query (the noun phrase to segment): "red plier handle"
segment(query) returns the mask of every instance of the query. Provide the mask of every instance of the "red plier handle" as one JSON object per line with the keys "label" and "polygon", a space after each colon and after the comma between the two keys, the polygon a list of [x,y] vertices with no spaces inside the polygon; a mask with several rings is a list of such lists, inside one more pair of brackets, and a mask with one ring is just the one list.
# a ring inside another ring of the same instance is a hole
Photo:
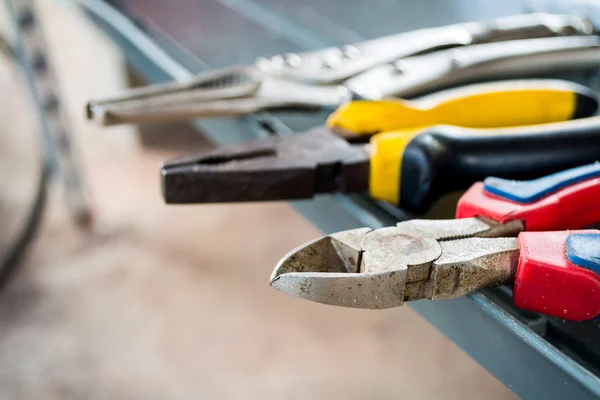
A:
{"label": "red plier handle", "polygon": [[600,222],[600,163],[596,163],[571,169],[530,181],[514,181],[491,177],[482,182],[475,183],[459,200],[456,213],[457,218],[483,216],[503,223],[513,220],[523,220],[526,231],[534,231],[578,229]]}
{"label": "red plier handle", "polygon": [[574,321],[586,321],[600,316],[600,231],[596,230],[583,231],[523,232],[519,235],[520,258],[513,288],[513,303],[520,308]]}
{"label": "red plier handle", "polygon": [[[600,222],[600,163],[594,163],[530,181],[512,181],[496,178],[489,178],[472,186],[459,200],[456,218],[485,217],[504,223],[514,220],[521,220],[526,230],[519,235],[520,259],[514,283],[513,294],[515,305],[521,308],[553,316],[576,321],[590,320],[600,316],[600,231],[561,231],[567,229],[577,229]],[[555,231],[551,232],[537,232],[533,231]]]}

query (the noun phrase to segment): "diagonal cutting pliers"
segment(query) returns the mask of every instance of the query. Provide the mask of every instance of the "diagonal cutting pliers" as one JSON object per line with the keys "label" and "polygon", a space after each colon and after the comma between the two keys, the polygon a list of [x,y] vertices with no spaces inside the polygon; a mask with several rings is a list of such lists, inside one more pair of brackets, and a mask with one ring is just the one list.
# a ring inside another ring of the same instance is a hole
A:
{"label": "diagonal cutting pliers", "polygon": [[374,230],[362,228],[331,234],[305,244],[288,253],[277,265],[271,277],[271,286],[303,299],[339,306],[376,309],[400,306],[406,301],[425,299],[438,300],[459,297],[482,288],[512,283],[514,304],[520,308],[574,321],[589,320],[600,316],[600,230],[565,231],[561,229],[579,229],[600,221],[600,163],[593,163],[531,181],[509,181],[497,178],[489,178],[472,186],[463,196],[457,207],[457,220],[410,220],[391,227]]}

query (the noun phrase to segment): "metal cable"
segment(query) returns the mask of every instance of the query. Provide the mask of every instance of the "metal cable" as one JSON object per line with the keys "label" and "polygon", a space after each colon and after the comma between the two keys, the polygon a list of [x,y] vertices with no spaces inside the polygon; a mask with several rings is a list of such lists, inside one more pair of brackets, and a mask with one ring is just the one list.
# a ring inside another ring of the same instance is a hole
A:
{"label": "metal cable", "polygon": [[25,76],[31,96],[34,99],[39,120],[46,159],[52,160],[53,169],[62,179],[66,203],[76,223],[81,226],[88,226],[91,222],[92,216],[91,207],[80,174],[81,169],[73,151],[71,137],[66,116],[61,106],[60,100],[56,86],[56,78],[47,54],[47,48],[43,32],[36,17],[34,0],[5,0],[14,23],[16,36],[13,47]]}
{"label": "metal cable", "polygon": [[65,199],[75,221],[79,226],[88,227],[92,220],[91,208],[87,199],[80,177],[79,169],[72,152],[70,136],[65,126],[65,120],[60,108],[60,103],[54,87],[53,75],[47,57],[45,42],[37,24],[34,12],[33,0],[5,0],[17,36],[13,44],[4,39],[0,40],[0,50],[13,57],[19,63],[22,70],[40,122],[39,132],[42,140],[42,164],[37,184],[35,198],[28,213],[25,222],[8,251],[0,261],[0,289],[4,288],[20,264],[27,248],[34,238],[40,223],[46,201],[49,179],[53,171],[59,172],[63,178]]}
{"label": "metal cable", "polygon": [[[46,157],[50,152],[43,151],[42,158],[43,157],[37,181],[34,199],[27,214],[25,222],[11,244],[8,246],[8,250],[0,260],[0,290],[4,288],[19,265],[28,247],[33,240],[40,224],[46,202],[49,179],[51,172],[50,158]],[[13,58],[18,61],[18,53],[14,47],[4,38],[0,36],[0,51],[9,57]]]}

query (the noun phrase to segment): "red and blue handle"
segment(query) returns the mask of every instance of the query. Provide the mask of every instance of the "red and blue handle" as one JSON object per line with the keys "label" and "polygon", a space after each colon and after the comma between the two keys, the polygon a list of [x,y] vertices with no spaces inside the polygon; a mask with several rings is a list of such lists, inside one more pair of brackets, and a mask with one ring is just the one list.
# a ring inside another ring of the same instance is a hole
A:
{"label": "red and blue handle", "polygon": [[536,231],[578,229],[600,222],[600,162],[564,171],[531,181],[514,181],[497,178],[488,178],[471,186],[458,202],[456,217],[461,218],[479,216],[487,217],[502,223],[518,219],[524,222],[526,231]]}
{"label": "red and blue handle", "polygon": [[521,308],[569,320],[584,321],[600,317],[600,231],[595,230],[575,231],[560,231],[567,229],[577,229],[600,222],[600,163],[594,163],[530,181],[512,181],[496,178],[489,178],[472,186],[460,199],[456,214],[457,218],[483,216],[502,223],[517,219],[523,221],[526,231],[519,234],[520,260],[515,279],[513,294],[515,305]]}
{"label": "red and blue handle", "polygon": [[600,316],[600,231],[590,230],[588,231],[526,232],[519,234],[520,258],[513,289],[513,300],[517,307],[573,321],[586,321]]}

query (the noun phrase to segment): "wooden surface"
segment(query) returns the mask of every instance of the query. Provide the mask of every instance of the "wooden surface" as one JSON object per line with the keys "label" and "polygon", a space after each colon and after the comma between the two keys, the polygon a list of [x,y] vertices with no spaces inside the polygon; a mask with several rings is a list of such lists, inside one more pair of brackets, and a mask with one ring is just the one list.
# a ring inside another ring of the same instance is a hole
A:
{"label": "wooden surface", "polygon": [[[64,2],[40,1],[64,96],[72,116],[77,143],[85,157],[85,166],[98,214],[98,227],[87,235],[72,227],[61,201],[59,187],[54,185],[43,227],[23,269],[6,292],[0,293],[0,399],[337,399],[470,398],[507,399],[515,396],[407,307],[377,312],[328,307],[295,299],[269,288],[268,277],[277,260],[291,248],[320,234],[285,204],[228,205],[177,207],[163,205],[160,195],[157,164],[175,152],[140,148],[132,127],[101,129],[83,120],[83,104],[87,98],[111,94],[126,83],[121,57],[108,40]],[[31,129],[31,116],[19,85],[18,74],[4,59],[0,64],[0,84],[3,94],[1,104],[0,155],[5,158],[9,142],[22,131]],[[189,151],[206,145],[199,139],[185,145]],[[1,182],[15,170],[0,169]],[[27,180],[30,172],[25,168],[16,170]],[[0,221],[6,221],[8,210],[1,208]],[[24,140],[10,145],[26,149]],[[3,196],[11,186],[2,185]]]}

